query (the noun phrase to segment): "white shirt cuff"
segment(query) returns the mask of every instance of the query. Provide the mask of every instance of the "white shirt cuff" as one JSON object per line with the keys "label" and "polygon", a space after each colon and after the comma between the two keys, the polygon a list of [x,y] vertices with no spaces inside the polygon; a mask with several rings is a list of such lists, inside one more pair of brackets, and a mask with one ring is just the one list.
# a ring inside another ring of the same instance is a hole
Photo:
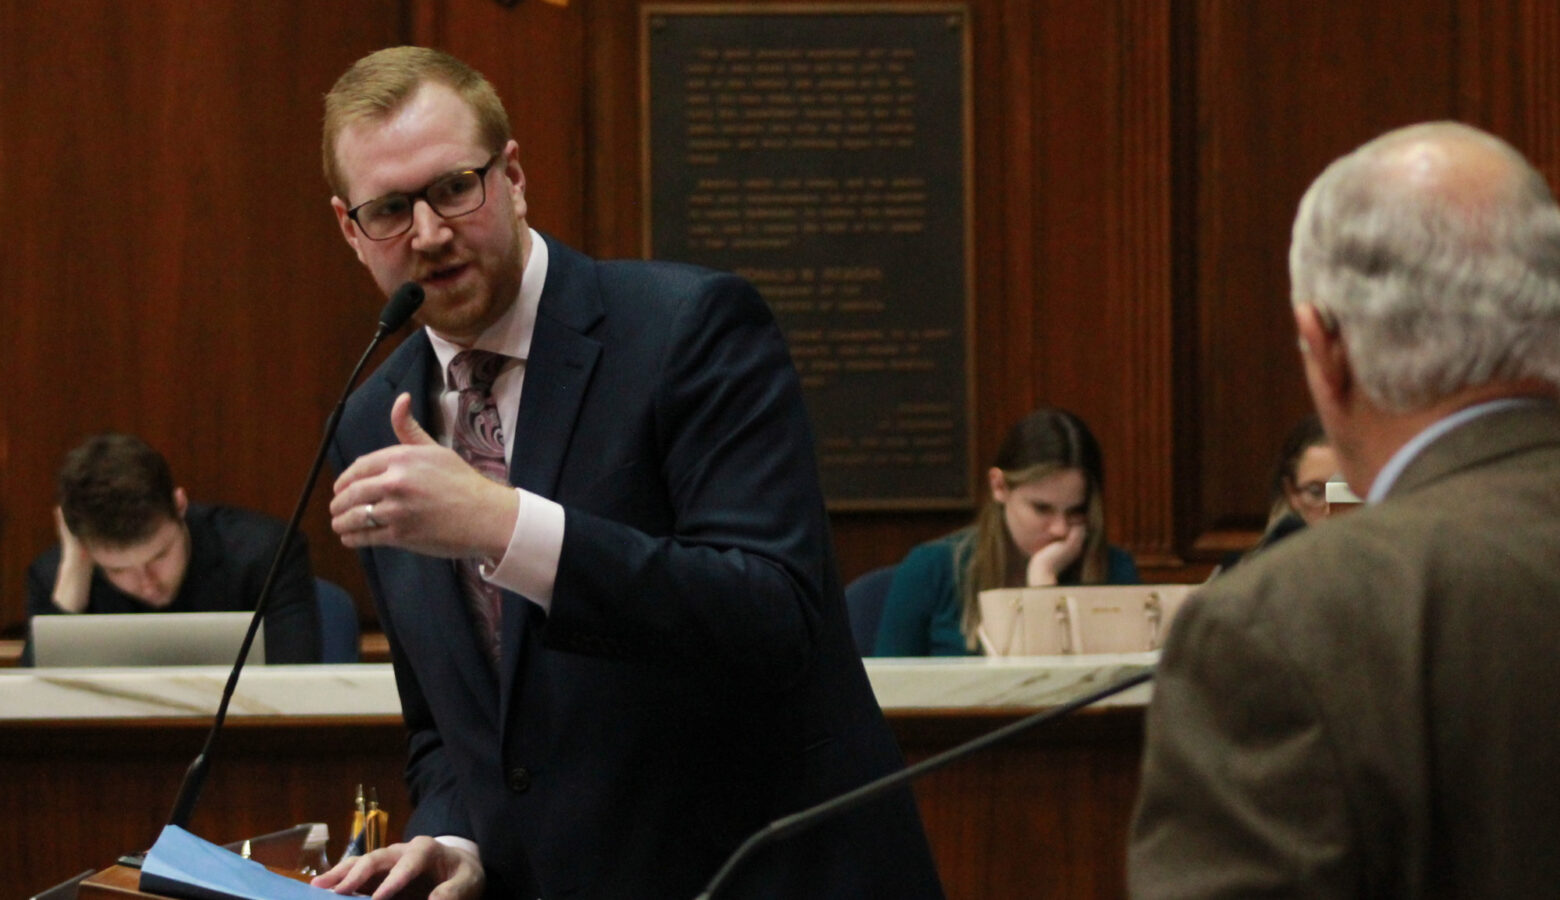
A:
{"label": "white shirt cuff", "polygon": [[494,565],[481,567],[481,575],[491,583],[521,595],[545,611],[549,611],[561,554],[565,521],[564,508],[556,502],[516,487],[519,498],[519,512],[504,556]]}
{"label": "white shirt cuff", "polygon": [[436,841],[451,848],[468,852],[480,863],[480,856],[478,845],[473,841],[463,837],[448,835],[435,836]]}

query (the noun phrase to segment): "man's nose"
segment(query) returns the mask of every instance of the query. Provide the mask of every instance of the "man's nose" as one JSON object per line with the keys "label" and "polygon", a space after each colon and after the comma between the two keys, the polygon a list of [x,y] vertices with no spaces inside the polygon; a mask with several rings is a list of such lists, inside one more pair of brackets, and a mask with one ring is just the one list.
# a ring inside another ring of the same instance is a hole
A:
{"label": "man's nose", "polygon": [[145,566],[135,570],[131,573],[134,580],[137,593],[144,595],[154,593],[158,585],[154,570],[149,566]]}
{"label": "man's nose", "polygon": [[412,248],[418,250],[424,250],[436,247],[447,241],[450,233],[446,220],[435,211],[425,199],[419,199],[413,202]]}

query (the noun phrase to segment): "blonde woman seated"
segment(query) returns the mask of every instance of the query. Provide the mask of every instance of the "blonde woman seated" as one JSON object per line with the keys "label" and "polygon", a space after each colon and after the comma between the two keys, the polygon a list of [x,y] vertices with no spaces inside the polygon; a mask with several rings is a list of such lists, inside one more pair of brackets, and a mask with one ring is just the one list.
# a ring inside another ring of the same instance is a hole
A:
{"label": "blonde woman seated", "polygon": [[1010,430],[988,475],[991,496],[970,527],[914,548],[897,568],[885,603],[874,656],[949,656],[978,654],[979,592],[990,588],[1080,584],[1137,584],[1140,579],[1131,555],[1106,543],[1102,493],[1103,466],[1098,443],[1082,420],[1068,412],[1048,408],[1033,412]]}

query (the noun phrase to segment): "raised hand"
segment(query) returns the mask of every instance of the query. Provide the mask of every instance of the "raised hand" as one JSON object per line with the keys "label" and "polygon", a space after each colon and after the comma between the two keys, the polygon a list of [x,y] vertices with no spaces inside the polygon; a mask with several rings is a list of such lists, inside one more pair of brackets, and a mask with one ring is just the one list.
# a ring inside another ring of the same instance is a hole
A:
{"label": "raised hand", "polygon": [[333,528],[347,547],[387,545],[444,558],[486,557],[501,558],[507,548],[518,513],[519,497],[514,488],[485,478],[450,449],[440,445],[410,416],[410,394],[401,394],[391,408],[391,425],[401,443],[360,457],[341,474],[334,486],[335,495],[330,506]]}
{"label": "raised hand", "polygon": [[52,597],[54,604],[67,613],[82,613],[87,607],[94,562],[83,544],[66,525],[61,508],[56,506],[52,512],[61,548],[61,556]]}
{"label": "raised hand", "polygon": [[1045,586],[1057,584],[1060,574],[1077,560],[1082,551],[1087,531],[1085,524],[1078,523],[1069,526],[1065,537],[1051,542],[1040,548],[1031,558],[1028,565],[1026,582],[1028,586]]}

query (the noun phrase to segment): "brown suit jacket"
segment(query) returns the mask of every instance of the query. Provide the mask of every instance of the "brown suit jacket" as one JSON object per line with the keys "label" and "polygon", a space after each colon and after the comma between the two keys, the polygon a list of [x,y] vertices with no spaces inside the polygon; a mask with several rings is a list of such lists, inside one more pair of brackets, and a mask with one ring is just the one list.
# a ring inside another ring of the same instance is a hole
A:
{"label": "brown suit jacket", "polygon": [[1429,445],[1405,470],[1384,502],[1310,528],[1200,592],[1179,615],[1164,654],[1149,715],[1142,784],[1129,854],[1129,881],[1133,897],[1531,897],[1560,895],[1560,426],[1560,406],[1544,404],[1493,413],[1466,424]]}

